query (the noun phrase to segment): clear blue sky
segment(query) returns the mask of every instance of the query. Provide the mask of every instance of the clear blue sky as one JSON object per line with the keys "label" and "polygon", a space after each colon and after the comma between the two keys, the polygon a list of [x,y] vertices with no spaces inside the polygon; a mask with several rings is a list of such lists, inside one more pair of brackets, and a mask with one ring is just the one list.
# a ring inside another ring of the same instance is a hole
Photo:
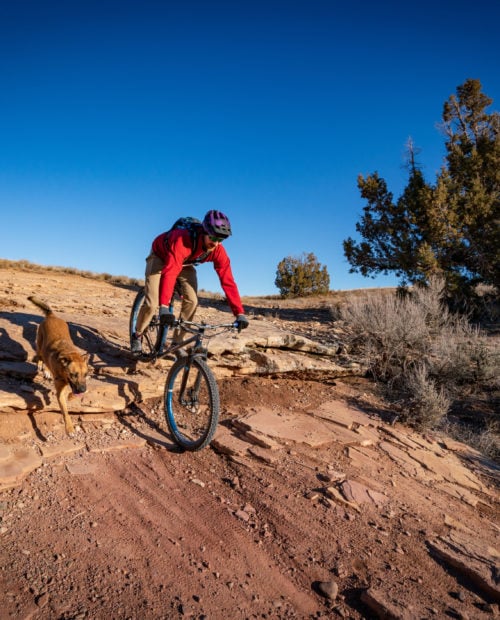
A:
{"label": "clear blue sky", "polygon": [[[354,233],[364,205],[357,188],[357,175],[378,171],[397,198],[405,185],[404,152],[409,135],[420,150],[419,159],[428,181],[434,181],[444,154],[444,140],[438,129],[444,101],[468,78],[478,78],[496,110],[500,109],[500,4],[492,0],[344,2],[332,0],[198,0],[57,0],[0,2],[0,258],[141,278],[152,239],[181,215],[203,216],[207,209],[218,208],[230,215],[234,234],[226,243],[241,295],[275,294],[276,265],[286,256],[312,252],[329,271],[332,290],[391,285],[393,278],[369,279],[350,273],[341,242]],[[199,267],[200,289],[221,291],[211,265]]]}

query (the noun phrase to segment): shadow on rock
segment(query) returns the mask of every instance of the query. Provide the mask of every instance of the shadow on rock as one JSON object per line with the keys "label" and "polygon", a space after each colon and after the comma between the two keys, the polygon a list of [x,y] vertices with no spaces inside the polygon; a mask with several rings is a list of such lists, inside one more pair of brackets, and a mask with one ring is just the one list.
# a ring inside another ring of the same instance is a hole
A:
{"label": "shadow on rock", "polygon": [[46,442],[47,440],[46,436],[42,433],[36,421],[35,417],[34,412],[28,412],[28,417],[32,425],[35,435],[39,441]]}
{"label": "shadow on rock", "polygon": [[10,361],[26,361],[28,357],[28,354],[24,347],[18,342],[12,339],[4,328],[0,328],[0,359]]}
{"label": "shadow on rock", "polygon": [[96,330],[90,327],[73,323],[69,323],[70,332],[74,343],[77,347],[87,352],[92,355],[97,355],[106,362],[123,356],[124,352],[123,348],[111,342],[105,338]]}

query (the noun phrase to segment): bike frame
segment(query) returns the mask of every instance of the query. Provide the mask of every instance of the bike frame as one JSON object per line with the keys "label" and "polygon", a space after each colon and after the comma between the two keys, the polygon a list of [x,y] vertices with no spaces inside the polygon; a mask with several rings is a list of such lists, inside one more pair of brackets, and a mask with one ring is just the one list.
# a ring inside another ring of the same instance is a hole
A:
{"label": "bike frame", "polygon": [[[155,359],[162,359],[191,344],[194,345],[188,349],[188,357],[192,358],[196,356],[206,359],[207,355],[207,350],[201,347],[205,334],[206,329],[224,329],[237,328],[237,322],[213,325],[207,324],[206,325],[177,319],[173,326],[164,326],[160,328],[159,342],[159,346],[155,348]],[[178,344],[171,343],[167,348],[163,349],[168,329],[183,326],[187,331],[191,331],[193,335]]]}

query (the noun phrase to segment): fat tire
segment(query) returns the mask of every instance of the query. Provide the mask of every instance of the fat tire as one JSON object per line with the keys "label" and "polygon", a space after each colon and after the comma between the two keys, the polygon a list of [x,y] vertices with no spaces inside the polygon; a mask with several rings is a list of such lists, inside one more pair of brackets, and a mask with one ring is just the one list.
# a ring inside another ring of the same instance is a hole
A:
{"label": "fat tire", "polygon": [[[216,430],[219,418],[220,402],[218,386],[214,376],[204,359],[195,357],[177,360],[172,366],[167,376],[164,393],[164,409],[167,425],[176,444],[187,451],[197,451],[207,447],[210,443]],[[182,430],[182,414],[186,414],[186,419],[195,419],[196,414],[188,411],[178,400],[183,374],[187,367],[191,381],[199,374],[203,397],[208,401],[200,403],[205,409],[205,416],[200,427],[195,430],[197,436],[190,438]]]}

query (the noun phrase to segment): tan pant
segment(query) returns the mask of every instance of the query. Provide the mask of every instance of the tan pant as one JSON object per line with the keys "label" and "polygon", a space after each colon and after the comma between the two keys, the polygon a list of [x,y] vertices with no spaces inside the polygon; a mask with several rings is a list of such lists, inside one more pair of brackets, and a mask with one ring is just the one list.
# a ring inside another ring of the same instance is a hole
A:
{"label": "tan pant", "polygon": [[[161,276],[161,271],[164,266],[163,261],[152,252],[146,259],[145,282],[145,297],[144,302],[139,312],[136,327],[137,333],[141,334],[145,329],[158,309],[159,303],[159,288]],[[180,317],[184,320],[190,321],[194,317],[198,304],[197,288],[198,288],[196,268],[192,265],[186,265],[182,270],[177,279],[178,290],[182,297]],[[183,329],[175,328],[173,338],[175,342],[181,342],[186,334]]]}

